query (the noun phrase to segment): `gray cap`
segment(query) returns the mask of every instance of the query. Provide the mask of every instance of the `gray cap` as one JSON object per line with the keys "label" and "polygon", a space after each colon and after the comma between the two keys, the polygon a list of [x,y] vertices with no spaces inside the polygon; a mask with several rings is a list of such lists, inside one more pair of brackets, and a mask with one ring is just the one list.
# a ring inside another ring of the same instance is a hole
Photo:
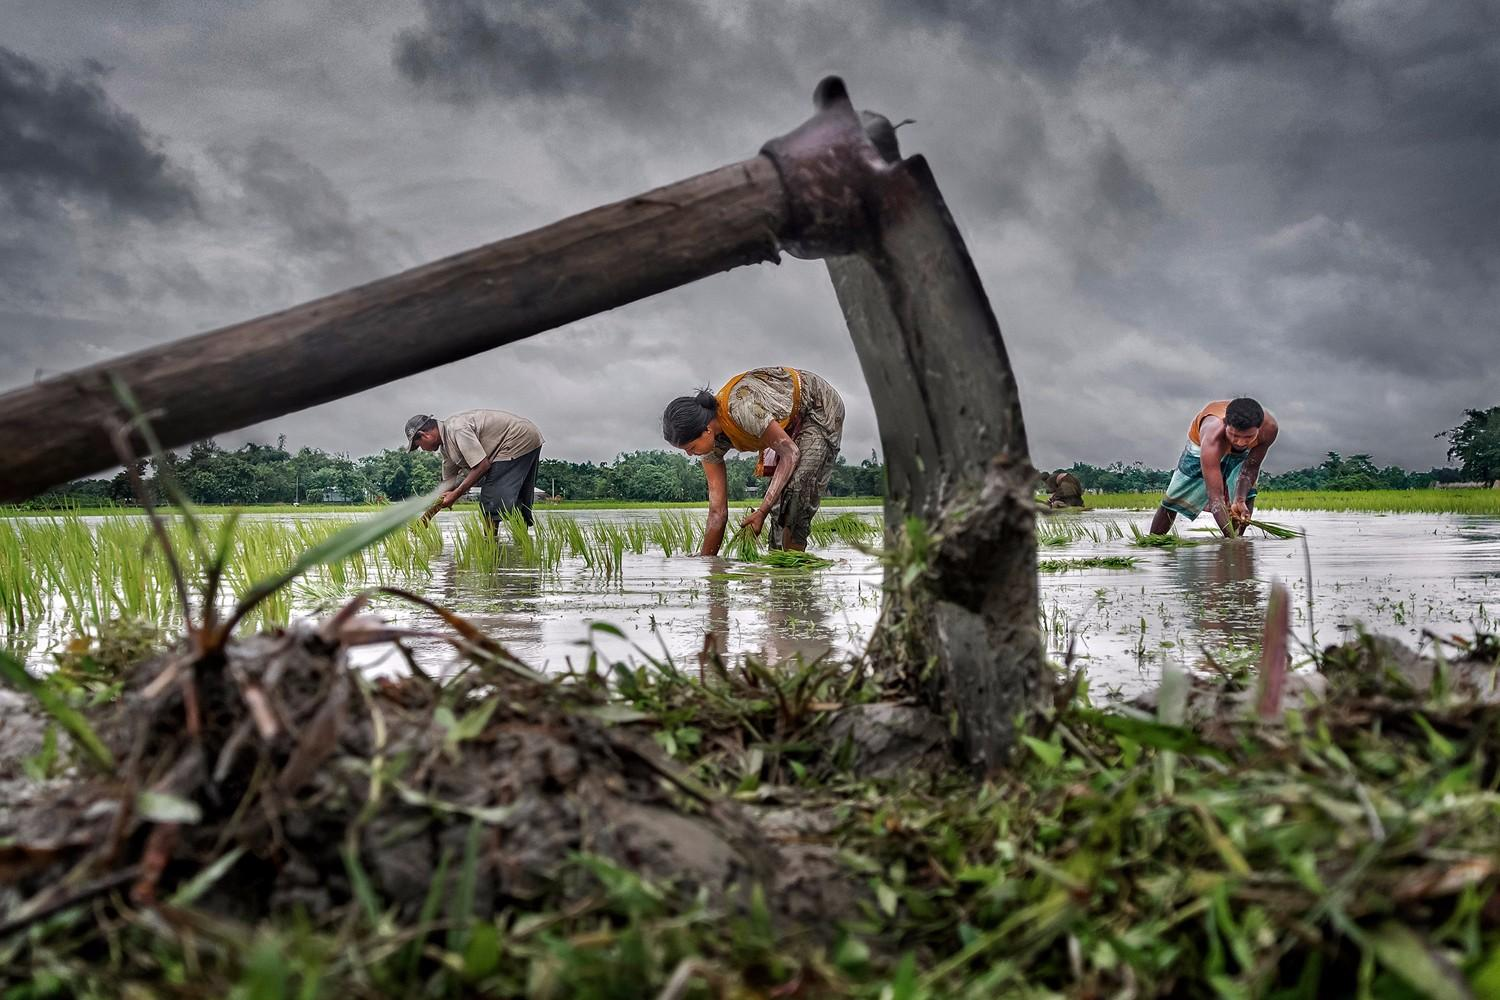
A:
{"label": "gray cap", "polygon": [[409,418],[405,425],[405,432],[409,445],[408,451],[416,450],[417,446],[415,438],[425,425],[434,418],[426,414],[418,414]]}

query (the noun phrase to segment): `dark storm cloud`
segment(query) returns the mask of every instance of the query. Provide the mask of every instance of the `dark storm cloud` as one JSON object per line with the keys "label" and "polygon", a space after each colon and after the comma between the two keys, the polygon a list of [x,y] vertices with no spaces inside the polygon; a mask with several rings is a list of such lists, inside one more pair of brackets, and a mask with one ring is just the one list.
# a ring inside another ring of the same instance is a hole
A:
{"label": "dark storm cloud", "polygon": [[58,199],[77,200],[98,213],[160,221],[194,212],[198,199],[191,176],[170,161],[138,120],[111,102],[101,86],[104,69],[94,62],[77,71],[52,72],[20,54],[0,46],[0,196],[11,211],[31,216],[48,216]]}
{"label": "dark storm cloud", "polygon": [[[1286,419],[1273,467],[1306,464],[1330,449],[1423,467],[1443,460],[1430,434],[1454,424],[1462,407],[1494,404],[1499,306],[1500,8],[1487,0],[1117,0],[873,0],[869,3],[560,0],[556,2],[259,0],[229,4],[142,0],[130,5],[14,0],[6,43],[51,67],[100,59],[116,69],[6,74],[34,97],[94,88],[94,119],[129,121],[146,152],[167,156],[162,177],[182,181],[191,207],[121,213],[77,171],[28,175],[27,190],[53,221],[0,232],[0,308],[101,319],[118,312],[157,338],[232,321],[537,225],[746,155],[805,116],[812,84],[827,71],[845,74],[858,104],[918,121],[901,135],[904,150],[927,155],[1003,324],[1038,464],[1139,458],[1160,466],[1176,458],[1185,419],[1205,400],[1248,391]],[[846,443],[861,455],[876,438],[857,363],[821,266],[788,260],[782,267],[741,270],[283,421],[293,440],[358,451],[386,445],[405,412],[495,404],[536,417],[555,456],[606,458],[622,448],[655,446],[662,401],[755,364],[793,360],[832,378],[851,403]],[[66,367],[61,346],[82,342],[91,360],[108,331],[24,322],[16,336],[53,338],[25,352],[26,366]]]}
{"label": "dark storm cloud", "polygon": [[[53,308],[67,301],[75,308],[88,300],[151,301],[160,282],[139,280],[155,269],[149,261],[135,262],[127,249],[141,229],[191,224],[199,218],[201,203],[197,177],[168,157],[156,136],[104,92],[105,72],[94,62],[75,70],[52,70],[15,51],[0,47],[0,214],[8,223],[0,229],[0,305],[26,310]],[[7,355],[34,332],[13,327],[5,346]],[[167,280],[192,282],[187,271]]]}
{"label": "dark storm cloud", "polygon": [[455,99],[472,100],[484,94],[561,96],[588,90],[602,79],[629,78],[648,87],[661,82],[656,61],[646,56],[646,45],[653,40],[638,37],[644,6],[624,0],[571,0],[534,6],[476,0],[423,0],[425,25],[403,32],[398,41],[395,64],[415,84],[431,86]]}
{"label": "dark storm cloud", "polygon": [[946,23],[960,29],[967,44],[983,51],[987,58],[1015,63],[1054,80],[1067,81],[1086,71],[1085,64],[1091,59],[1110,56],[1109,47],[1124,44],[1154,59],[1183,59],[1194,69],[1211,62],[1336,56],[1344,46],[1333,23],[1331,3],[1300,0],[1098,0],[1062,2],[1055,0],[1013,0],[999,4],[985,0],[888,0],[880,5],[894,22],[917,28]]}
{"label": "dark storm cloud", "polygon": [[227,200],[225,208],[239,219],[233,225],[264,230],[296,268],[308,273],[310,287],[327,293],[383,275],[410,261],[397,247],[404,239],[397,233],[357,214],[350,202],[326,174],[281,143],[261,137],[242,150],[219,150],[218,156],[239,186],[238,196]]}
{"label": "dark storm cloud", "polygon": [[10,49],[0,49],[0,219],[0,377],[6,387],[31,380],[37,370],[63,371],[173,335],[179,336],[362,282],[409,264],[413,255],[397,231],[360,215],[327,174],[282,144],[266,139],[217,148],[191,171],[173,159],[147,125],[111,98],[107,75],[93,63],[77,70],[53,70]]}
{"label": "dark storm cloud", "polygon": [[[782,7],[779,26],[753,32],[701,5],[580,2],[542,6],[463,0],[425,0],[423,21],[398,37],[395,63],[405,79],[452,101],[522,101],[576,112],[579,100],[600,106],[589,136],[610,150],[643,106],[748,108],[785,73],[775,67],[845,66],[859,96],[863,78],[881,81],[919,122],[902,142],[930,153],[1005,325],[1024,393],[1044,410],[1080,377],[1126,380],[1131,406],[1143,406],[1151,433],[1176,436],[1177,410],[1223,394],[1222,382],[1286,398],[1335,398],[1319,368],[1403,399],[1430,398],[1433,385],[1472,394],[1462,375],[1491,363],[1500,206],[1492,176],[1500,155],[1500,49],[1494,8],[1478,2],[1406,5],[1265,0],[1091,2],[952,0],[893,0],[869,6],[841,32],[803,7]],[[1139,457],[1140,444],[1100,414],[1109,408],[1102,399],[1077,422],[1029,421],[1042,449],[1077,458]],[[1288,435],[1284,458],[1316,458],[1324,442]],[[722,69],[746,51],[776,54],[764,65]],[[1393,446],[1410,456],[1427,446],[1415,432]],[[654,123],[646,139],[685,130],[676,120]],[[1305,426],[1347,428],[1315,408]],[[705,82],[705,64],[722,72]]]}
{"label": "dark storm cloud", "polygon": [[[1088,153],[1050,150],[1027,180],[1025,211],[1006,215],[1047,227],[1046,239],[1074,265],[1074,305],[1145,331],[1153,357],[1201,345],[1196,390],[1183,373],[1125,359],[1114,374],[1158,402],[1209,396],[1229,381],[1309,410],[1279,459],[1297,462],[1357,440],[1378,453],[1421,465],[1421,433],[1447,409],[1493,396],[1494,344],[1499,337],[1500,189],[1493,180],[1500,155],[1500,16],[1493,5],[1466,3],[1407,6],[1353,3],[1308,5],[1014,4],[921,4],[892,6],[892,16],[959,27],[963,45],[1024,66],[1052,98],[1085,101],[1111,82],[1181,103],[1184,124],[1177,142],[1150,123],[1171,117],[1115,104],[1120,138]],[[1065,455],[1106,458],[1131,446],[1097,430],[1074,435],[1031,421]],[[1361,398],[1399,403],[1399,429],[1373,434]],[[1051,214],[1035,193],[1055,187],[1074,173],[1072,208]],[[1108,148],[1148,164],[1136,184],[1120,185]],[[1019,351],[1017,363],[1034,398],[1052,398],[1052,386],[1035,382],[1037,352]],[[1076,176],[1084,156],[1097,163],[1091,201]],[[1110,246],[1111,221],[1133,222],[1134,242]],[[1077,374],[1077,356],[1056,361],[1051,372]],[[1134,204],[1142,210],[1114,217],[1100,206]],[[1166,163],[1153,147],[1160,135],[1177,158]],[[1046,136],[1065,119],[1043,110]],[[1071,340],[1075,350],[1100,337],[1102,330]]]}
{"label": "dark storm cloud", "polygon": [[489,97],[585,100],[627,117],[659,114],[666,108],[707,107],[703,97],[750,84],[756,79],[784,72],[766,5],[718,8],[691,0],[641,3],[630,0],[557,0],[541,4],[512,3],[507,0],[422,0],[423,22],[398,34],[394,55],[395,67],[409,82],[449,100],[465,103]]}

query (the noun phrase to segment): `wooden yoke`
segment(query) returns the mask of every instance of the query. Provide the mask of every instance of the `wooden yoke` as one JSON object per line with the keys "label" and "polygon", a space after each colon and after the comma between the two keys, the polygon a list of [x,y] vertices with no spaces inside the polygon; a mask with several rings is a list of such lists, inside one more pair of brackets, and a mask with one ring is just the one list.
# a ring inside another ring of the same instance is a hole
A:
{"label": "wooden yoke", "polygon": [[818,85],[815,117],[750,159],[502,241],[276,313],[83,368],[0,396],[0,501],[15,501],[118,463],[107,431],[122,416],[110,387],[112,374],[129,385],[164,446],[171,448],[308,407],[467,357],[742,264],[777,260],[780,250],[826,260],[877,410],[889,478],[887,541],[897,551],[914,551],[906,519],[917,518],[931,539],[924,572],[888,571],[886,604],[871,648],[893,681],[953,717],[964,756],[980,771],[997,768],[1014,743],[1015,723],[1033,711],[1044,677],[1038,628],[1030,467],[1018,396],[999,330],[974,267],[923,158],[901,159],[888,121],[855,113],[841,79],[830,77]]}

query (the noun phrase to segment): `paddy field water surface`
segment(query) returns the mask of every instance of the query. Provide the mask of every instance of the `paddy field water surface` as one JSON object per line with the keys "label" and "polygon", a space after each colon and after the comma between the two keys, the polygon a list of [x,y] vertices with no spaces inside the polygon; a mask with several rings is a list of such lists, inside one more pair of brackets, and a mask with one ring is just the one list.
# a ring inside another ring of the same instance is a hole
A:
{"label": "paddy field water surface", "polygon": [[[691,557],[703,512],[633,508],[542,513],[528,553],[511,541],[489,557],[474,535],[471,512],[445,512],[430,532],[401,531],[350,564],[318,572],[295,585],[257,624],[330,610],[364,586],[380,583],[406,587],[473,620],[528,663],[547,670],[581,665],[593,651],[608,660],[656,658],[693,665],[708,642],[729,657],[752,656],[769,661],[859,653],[879,615],[882,574],[878,556],[854,541],[859,531],[828,532],[816,550],[833,564],[815,570],[780,570],[732,559]],[[1150,511],[1088,510],[1039,518],[1041,625],[1054,658],[1071,652],[1100,689],[1129,694],[1153,685],[1164,664],[1254,655],[1270,580],[1281,578],[1293,592],[1293,628],[1302,643],[1340,641],[1361,627],[1420,643],[1427,632],[1464,635],[1494,627],[1500,592],[1500,517],[1465,514],[1383,514],[1275,509],[1267,497],[1260,516],[1305,531],[1305,539],[1254,538],[1226,543],[1183,527],[1183,538],[1204,543],[1158,550],[1134,545],[1135,529],[1145,529]],[[143,616],[176,627],[170,583],[138,517],[62,518],[47,545],[72,547],[70,552],[27,550],[45,536],[26,533],[24,518],[0,524],[0,585],[0,620],[6,644],[42,669],[68,639],[116,615]],[[241,541],[229,590],[242,591],[259,573],[357,514],[248,514],[234,530]],[[382,597],[373,612],[414,630],[442,629],[440,618],[418,607]],[[441,671],[453,660],[446,644],[418,638],[411,645],[425,668]],[[372,647],[359,655],[371,669],[403,669],[393,650]],[[839,517],[877,524],[878,507],[831,510],[823,524]]]}

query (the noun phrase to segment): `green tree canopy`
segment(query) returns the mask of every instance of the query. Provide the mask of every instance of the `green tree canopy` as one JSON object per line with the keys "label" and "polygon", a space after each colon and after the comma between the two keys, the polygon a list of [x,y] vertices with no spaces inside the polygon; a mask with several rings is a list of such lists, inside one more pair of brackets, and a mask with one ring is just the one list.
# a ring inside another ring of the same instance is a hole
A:
{"label": "green tree canopy", "polygon": [[1441,433],[1437,437],[1446,437],[1450,442],[1447,457],[1459,460],[1464,475],[1470,479],[1490,483],[1500,478],[1500,405],[1486,409],[1465,409],[1465,421],[1457,426]]}

